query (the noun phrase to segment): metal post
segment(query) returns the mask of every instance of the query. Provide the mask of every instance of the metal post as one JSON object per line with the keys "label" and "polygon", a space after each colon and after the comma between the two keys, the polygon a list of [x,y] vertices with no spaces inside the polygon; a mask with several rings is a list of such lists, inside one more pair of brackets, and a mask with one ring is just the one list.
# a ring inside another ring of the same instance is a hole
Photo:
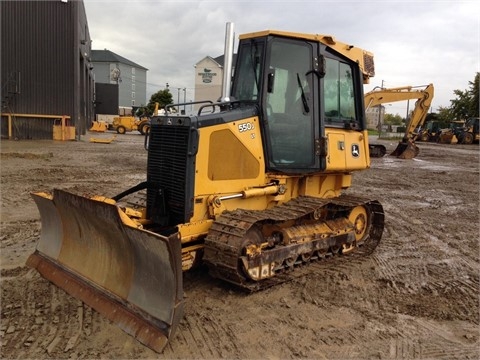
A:
{"label": "metal post", "polygon": [[221,102],[226,102],[230,101],[231,80],[232,72],[232,63],[234,48],[234,24],[230,22],[227,22],[226,27],[225,41],[224,56],[224,66],[223,81]]}
{"label": "metal post", "polygon": [[[180,92],[181,88],[177,88],[178,90],[177,104],[181,103],[180,102]],[[177,112],[179,115],[180,111],[180,109],[178,105],[177,107]]]}
{"label": "metal post", "polygon": [[186,112],[186,88],[183,88],[184,96],[184,106],[183,104],[184,109],[183,110],[185,116]]}
{"label": "metal post", "polygon": [[377,126],[378,130],[378,136],[380,139],[382,129],[382,125],[381,116],[382,106],[380,103],[378,106],[378,122]]}
{"label": "metal post", "polygon": [[[378,138],[382,137],[381,136],[382,128],[382,117],[381,115],[382,111],[382,107],[383,107],[380,103],[378,106],[378,114],[379,112],[378,119]],[[381,84],[381,88],[383,91],[384,87],[384,80],[382,80]]]}

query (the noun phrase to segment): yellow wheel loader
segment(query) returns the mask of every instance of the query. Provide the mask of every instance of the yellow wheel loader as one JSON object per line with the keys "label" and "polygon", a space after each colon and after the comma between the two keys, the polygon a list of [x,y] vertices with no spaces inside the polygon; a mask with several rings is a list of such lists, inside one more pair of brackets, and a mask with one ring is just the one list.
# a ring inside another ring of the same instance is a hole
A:
{"label": "yellow wheel loader", "polygon": [[463,144],[471,144],[475,142],[479,142],[480,138],[479,125],[480,121],[479,117],[468,118],[464,127],[456,128],[455,133],[458,139],[458,143]]}
{"label": "yellow wheel loader", "polygon": [[458,142],[457,134],[459,134],[465,126],[465,120],[455,120],[451,122],[450,123],[448,128],[440,129],[439,132],[437,139],[436,139],[438,143],[453,144],[457,144]]}
{"label": "yellow wheel loader", "polygon": [[[183,315],[184,299],[181,274],[203,261],[207,264],[210,274],[249,291],[259,290],[290,279],[307,263],[347,254],[344,260],[371,253],[380,241],[384,226],[384,211],[377,200],[342,193],[352,185],[352,173],[371,167],[364,105],[363,85],[374,75],[373,54],[356,47],[340,42],[330,35],[313,35],[267,30],[240,36],[235,73],[231,78],[233,46],[233,25],[228,23],[225,46],[226,62],[222,97],[218,103],[204,102],[195,116],[167,115],[153,117],[145,141],[148,154],[146,181],[111,198],[99,196],[88,198],[61,190],[33,194],[42,218],[41,238],[28,263],[50,281],[103,314],[148,347],[160,353],[172,336]],[[137,198],[142,192],[147,194],[134,205],[124,202],[129,196]]]}
{"label": "yellow wheel loader", "polygon": [[415,140],[418,141],[426,142],[431,141],[438,141],[439,137],[443,130],[441,126],[443,124],[440,122],[435,120],[431,120],[427,122],[426,121],[425,126],[419,126]]}
{"label": "yellow wheel loader", "polygon": [[137,131],[144,135],[148,131],[150,120],[149,118],[138,119],[132,116],[119,116],[114,118],[111,127],[114,130],[119,134],[124,134],[127,132]]}
{"label": "yellow wheel loader", "polygon": [[[111,129],[114,130],[119,134],[124,134],[127,132],[138,131],[141,135],[145,135],[149,131],[151,119],[147,116],[143,116],[139,118],[135,116],[117,116],[119,117],[114,117],[113,121],[111,125]],[[159,102],[155,102],[154,114],[157,114],[159,106]]]}

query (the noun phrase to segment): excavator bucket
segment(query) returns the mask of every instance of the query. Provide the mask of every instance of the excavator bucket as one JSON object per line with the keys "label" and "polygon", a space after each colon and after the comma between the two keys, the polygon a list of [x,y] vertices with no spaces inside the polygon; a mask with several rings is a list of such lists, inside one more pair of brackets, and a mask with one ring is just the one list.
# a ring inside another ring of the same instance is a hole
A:
{"label": "excavator bucket", "polygon": [[36,251],[27,259],[27,264],[36,269],[45,278],[105,316],[143,344],[156,351],[161,352],[174,332],[183,315],[184,306],[181,263],[181,244],[176,234],[166,237],[128,225],[129,218],[124,218],[124,213],[116,205],[87,198],[59,190],[54,190],[53,196],[43,193],[32,194],[40,212],[42,224],[41,236]]}
{"label": "excavator bucket", "polygon": [[398,144],[396,149],[389,155],[394,156],[395,156],[401,159],[410,159],[414,158],[418,155],[419,151],[419,149],[412,141],[408,140],[409,141],[402,141]]}

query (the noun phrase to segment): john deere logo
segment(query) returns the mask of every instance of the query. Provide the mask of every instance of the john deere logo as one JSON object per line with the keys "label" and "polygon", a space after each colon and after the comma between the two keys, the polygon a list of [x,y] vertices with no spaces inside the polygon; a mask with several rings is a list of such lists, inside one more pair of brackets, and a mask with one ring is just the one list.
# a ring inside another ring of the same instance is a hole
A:
{"label": "john deere logo", "polygon": [[360,156],[360,148],[358,144],[352,144],[351,151],[352,156],[356,158]]}
{"label": "john deere logo", "polygon": [[213,79],[214,76],[217,76],[217,73],[212,72],[212,70],[207,68],[204,68],[203,72],[199,72],[198,75],[202,77],[202,82],[205,83],[211,83]]}

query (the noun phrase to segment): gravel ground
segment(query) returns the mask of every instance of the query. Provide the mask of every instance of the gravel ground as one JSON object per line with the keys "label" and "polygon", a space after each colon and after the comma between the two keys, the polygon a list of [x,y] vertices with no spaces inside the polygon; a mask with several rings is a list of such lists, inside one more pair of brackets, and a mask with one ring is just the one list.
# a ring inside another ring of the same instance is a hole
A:
{"label": "gravel ground", "polygon": [[[257,293],[247,294],[209,276],[203,268],[184,274],[184,284],[187,297],[186,314],[176,333],[162,355],[155,353],[134,340],[92,309],[58,289],[24,264],[34,250],[40,234],[40,216],[30,195],[31,191],[49,191],[56,187],[79,193],[111,196],[145,179],[146,159],[142,136],[129,132],[109,144],[90,143],[88,134],[82,141],[65,142],[43,141],[1,141],[1,231],[0,236],[1,284],[1,357],[14,359],[121,358],[236,358],[288,359],[292,358],[339,359],[479,359],[479,146],[419,143],[420,155],[414,160],[400,160],[389,156],[373,160],[371,169],[355,174],[352,187],[348,192],[379,200],[384,206],[386,221],[384,236],[378,248],[371,256],[350,261],[344,258],[310,264],[308,274],[289,282]],[[397,142],[381,141],[391,152]],[[93,137],[110,137],[114,134],[104,133]]]}

